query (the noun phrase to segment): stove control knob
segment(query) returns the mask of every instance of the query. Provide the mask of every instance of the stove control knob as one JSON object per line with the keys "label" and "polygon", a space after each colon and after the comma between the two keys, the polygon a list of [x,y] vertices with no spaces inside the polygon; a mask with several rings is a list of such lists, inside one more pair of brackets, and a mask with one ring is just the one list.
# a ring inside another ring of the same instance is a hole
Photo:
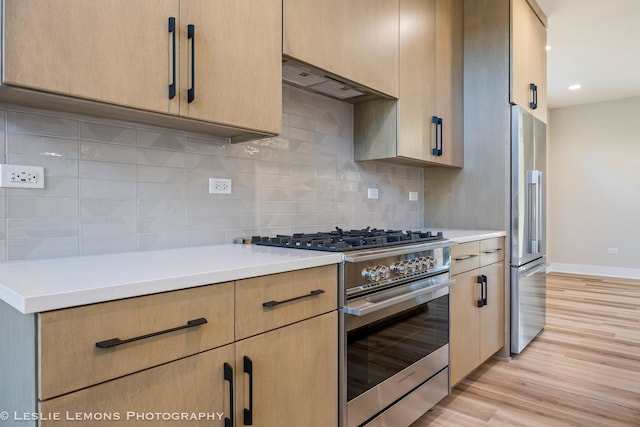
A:
{"label": "stove control knob", "polygon": [[379,280],[383,280],[389,278],[390,276],[390,269],[386,266],[382,265],[377,267],[378,277]]}
{"label": "stove control knob", "polygon": [[372,282],[377,280],[377,275],[375,272],[373,267],[368,267],[364,269],[363,269],[361,273],[362,277],[367,280],[372,281]]}
{"label": "stove control knob", "polygon": [[371,282],[374,282],[388,278],[390,274],[388,266],[379,265],[377,266],[368,267],[362,270],[361,274],[363,278]]}
{"label": "stove control knob", "polygon": [[429,257],[420,257],[419,259],[418,257],[419,269],[422,270],[428,270],[430,267],[429,261]]}
{"label": "stove control knob", "polygon": [[396,262],[398,263],[393,263],[390,267],[391,271],[401,275],[406,273],[406,264],[403,262]]}
{"label": "stove control knob", "polygon": [[428,257],[429,267],[430,268],[435,268],[437,265],[437,261],[436,259],[432,257]]}

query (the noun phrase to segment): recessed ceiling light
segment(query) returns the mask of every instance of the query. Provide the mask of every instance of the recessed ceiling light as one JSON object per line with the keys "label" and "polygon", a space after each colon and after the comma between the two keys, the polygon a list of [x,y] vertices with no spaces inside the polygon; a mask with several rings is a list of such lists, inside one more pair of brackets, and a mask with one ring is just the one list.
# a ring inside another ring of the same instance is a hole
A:
{"label": "recessed ceiling light", "polygon": [[547,51],[551,50],[551,45],[546,45],[545,48],[546,52]]}
{"label": "recessed ceiling light", "polygon": [[573,84],[569,86],[568,89],[573,91],[578,90],[582,87],[581,86],[580,84]]}

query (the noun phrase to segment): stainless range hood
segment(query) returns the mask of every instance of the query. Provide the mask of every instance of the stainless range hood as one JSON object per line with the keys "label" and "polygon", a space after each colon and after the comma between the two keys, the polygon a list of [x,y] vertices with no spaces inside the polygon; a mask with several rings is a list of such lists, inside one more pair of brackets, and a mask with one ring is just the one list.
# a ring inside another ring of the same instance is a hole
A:
{"label": "stainless range hood", "polygon": [[282,78],[283,82],[290,84],[297,87],[347,102],[360,102],[376,98],[386,98],[385,96],[351,83],[346,83],[320,70],[310,67],[289,59],[283,59]]}

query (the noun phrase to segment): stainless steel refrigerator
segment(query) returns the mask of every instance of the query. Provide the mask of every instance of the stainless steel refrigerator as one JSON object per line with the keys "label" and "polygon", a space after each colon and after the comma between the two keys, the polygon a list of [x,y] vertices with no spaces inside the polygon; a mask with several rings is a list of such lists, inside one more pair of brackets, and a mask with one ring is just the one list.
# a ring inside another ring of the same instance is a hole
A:
{"label": "stainless steel refrigerator", "polygon": [[546,320],[546,179],[546,124],[540,121],[519,106],[511,106],[512,133],[511,138],[511,255],[510,259],[511,281],[511,353],[518,354],[543,330]]}

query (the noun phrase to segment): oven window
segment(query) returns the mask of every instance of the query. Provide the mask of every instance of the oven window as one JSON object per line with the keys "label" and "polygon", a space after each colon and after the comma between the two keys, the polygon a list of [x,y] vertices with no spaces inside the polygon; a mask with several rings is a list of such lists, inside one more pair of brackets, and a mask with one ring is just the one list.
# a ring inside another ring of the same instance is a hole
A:
{"label": "oven window", "polygon": [[449,342],[449,295],[445,295],[421,305],[377,321],[349,332],[347,339],[347,400],[349,401],[370,389],[438,349]]}

